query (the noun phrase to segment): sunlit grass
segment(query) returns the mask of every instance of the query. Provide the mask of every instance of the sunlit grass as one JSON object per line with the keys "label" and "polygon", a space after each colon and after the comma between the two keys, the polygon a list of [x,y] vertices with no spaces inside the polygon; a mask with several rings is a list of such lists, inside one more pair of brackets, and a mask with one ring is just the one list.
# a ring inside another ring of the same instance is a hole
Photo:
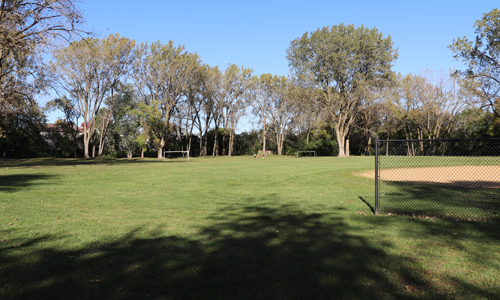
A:
{"label": "sunlit grass", "polygon": [[415,299],[496,298],[500,296],[500,237],[497,224],[382,216],[373,216],[374,180],[355,175],[374,168],[374,157],[333,158],[329,157],[303,158],[270,156],[263,160],[251,157],[195,158],[188,163],[172,160],[162,163],[155,159],[115,160],[63,160],[43,159],[0,162],[0,299],[214,299],[305,299],[366,298],[381,299],[406,298]]}

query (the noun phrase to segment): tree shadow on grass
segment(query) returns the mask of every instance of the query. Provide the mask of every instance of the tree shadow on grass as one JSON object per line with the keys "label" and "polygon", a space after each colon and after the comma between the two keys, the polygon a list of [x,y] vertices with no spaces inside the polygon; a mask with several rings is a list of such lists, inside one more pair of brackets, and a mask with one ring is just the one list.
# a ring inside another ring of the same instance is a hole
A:
{"label": "tree shadow on grass", "polygon": [[35,174],[12,174],[10,175],[0,175],[0,192],[15,192],[24,188],[35,185],[40,184],[44,184],[42,181],[52,179],[59,177],[57,175]]}
{"label": "tree shadow on grass", "polygon": [[[448,218],[487,220],[494,220],[498,221],[500,218],[500,189],[492,188],[474,188],[467,186],[460,186],[460,182],[445,185],[408,182],[386,181],[382,181],[379,190],[380,210],[383,212],[389,212],[399,214],[433,216]],[[477,182],[478,186],[484,185],[484,182]]]}
{"label": "tree shadow on grass", "polygon": [[[388,254],[386,249],[392,245],[369,240],[359,235],[336,214],[305,213],[290,206],[271,208],[260,205],[251,205],[241,208],[227,207],[210,216],[205,227],[191,237],[165,236],[160,234],[161,230],[150,231],[151,238],[139,238],[142,228],[137,228],[125,236],[105,242],[90,242],[85,246],[70,251],[54,248],[43,248],[45,241],[59,238],[51,235],[27,240],[15,248],[0,248],[0,298],[5,299],[435,299],[453,299],[456,295],[438,295],[436,289],[424,275],[418,262],[411,258]],[[495,295],[478,287],[475,294],[485,297]]]}
{"label": "tree shadow on grass", "polygon": [[[0,161],[0,168],[17,167],[25,167],[48,166],[65,166],[88,165],[113,165],[134,164],[157,163],[173,163],[182,162],[172,159],[164,162],[163,159],[157,162],[157,159],[150,158],[116,159],[94,158],[85,159],[83,158],[36,158],[34,159],[11,159],[4,161]],[[192,158],[189,163],[194,163]],[[188,163],[186,160],[185,163]]]}

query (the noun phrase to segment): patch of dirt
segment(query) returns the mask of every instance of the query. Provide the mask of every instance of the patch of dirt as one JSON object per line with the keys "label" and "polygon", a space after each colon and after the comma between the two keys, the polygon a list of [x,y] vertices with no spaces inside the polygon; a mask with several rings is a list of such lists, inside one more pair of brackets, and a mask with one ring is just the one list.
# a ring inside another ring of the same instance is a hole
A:
{"label": "patch of dirt", "polygon": [[[445,185],[474,188],[500,188],[500,166],[451,166],[448,167],[407,168],[380,170],[380,180],[390,181],[407,182]],[[360,174],[365,177],[375,178],[374,170]]]}

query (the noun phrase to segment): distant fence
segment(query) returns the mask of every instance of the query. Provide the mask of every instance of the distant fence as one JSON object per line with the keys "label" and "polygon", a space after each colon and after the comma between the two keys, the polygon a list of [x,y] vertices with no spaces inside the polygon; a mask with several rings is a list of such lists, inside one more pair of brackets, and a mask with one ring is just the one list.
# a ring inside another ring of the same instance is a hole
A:
{"label": "distant fence", "polygon": [[500,220],[500,139],[494,139],[456,139],[412,140],[376,140],[376,149],[375,178],[376,182],[375,193],[375,212],[420,217],[431,217],[481,221]]}

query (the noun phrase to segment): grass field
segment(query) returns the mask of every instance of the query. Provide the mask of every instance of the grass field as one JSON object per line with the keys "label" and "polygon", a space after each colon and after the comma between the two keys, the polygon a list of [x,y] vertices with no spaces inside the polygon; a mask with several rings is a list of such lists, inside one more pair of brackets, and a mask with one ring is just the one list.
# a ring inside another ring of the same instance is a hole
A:
{"label": "grass field", "polygon": [[172,160],[158,163],[154,160],[72,160],[40,159],[0,162],[0,299],[458,299],[500,299],[500,224],[373,215],[374,180],[356,175],[374,168],[374,157],[328,158],[271,157],[257,160],[252,157],[194,158],[188,163]]}

